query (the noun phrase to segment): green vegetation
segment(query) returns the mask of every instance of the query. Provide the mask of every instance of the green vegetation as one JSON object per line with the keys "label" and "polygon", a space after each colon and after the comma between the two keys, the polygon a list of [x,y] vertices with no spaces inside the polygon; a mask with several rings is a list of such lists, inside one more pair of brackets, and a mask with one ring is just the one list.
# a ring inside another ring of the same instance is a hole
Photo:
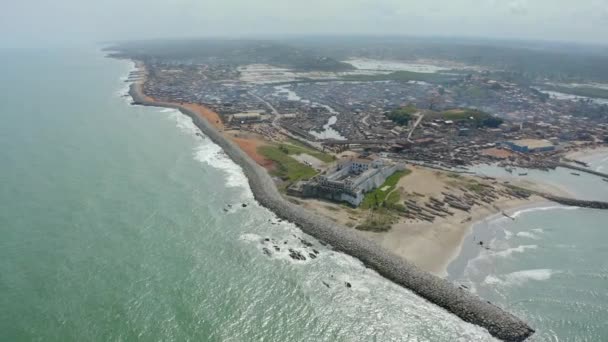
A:
{"label": "green vegetation", "polygon": [[483,185],[479,183],[474,180],[470,180],[465,186],[467,189],[476,193],[479,193],[486,189],[487,188]]}
{"label": "green vegetation", "polygon": [[417,113],[418,111],[414,105],[408,105],[408,106],[397,109],[387,113],[387,117],[394,122],[399,125],[404,126],[408,124],[413,114]]}
{"label": "green vegetation", "polygon": [[258,148],[258,152],[275,163],[276,167],[271,173],[273,175],[291,183],[297,182],[296,181],[309,179],[316,175],[317,172],[312,168],[306,165],[300,163],[296,160],[292,158],[280,148],[275,146],[262,146]]}
{"label": "green vegetation", "polygon": [[388,210],[384,208],[379,209],[370,211],[369,214],[364,222],[356,227],[356,229],[364,231],[380,232],[384,232],[389,231],[394,223],[398,220],[398,216]]}
{"label": "green vegetation", "polygon": [[421,81],[431,83],[444,83],[455,79],[454,75],[450,75],[438,73],[423,73],[407,71],[396,71],[388,74],[370,75],[344,75],[341,79],[345,81],[364,81],[368,82],[375,81]]}
{"label": "green vegetation", "polygon": [[[397,184],[402,177],[407,175],[412,172],[409,170],[402,171],[398,171],[386,179],[386,181],[378,188],[366,194],[360,208],[365,209],[378,208],[384,206],[397,203],[399,200],[399,195],[397,191],[395,191],[396,195],[391,194],[395,189]],[[386,192],[381,190],[387,187],[390,187],[386,189]]]}
{"label": "green vegetation", "polygon": [[280,145],[281,150],[290,155],[307,154],[312,156],[326,163],[332,163],[336,158],[332,155],[313,149],[294,139],[289,139],[288,143]]}

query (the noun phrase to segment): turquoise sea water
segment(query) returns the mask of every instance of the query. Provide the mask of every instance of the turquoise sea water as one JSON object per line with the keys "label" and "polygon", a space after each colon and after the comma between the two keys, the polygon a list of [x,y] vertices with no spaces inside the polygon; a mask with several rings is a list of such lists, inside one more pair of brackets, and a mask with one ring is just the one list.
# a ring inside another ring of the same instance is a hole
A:
{"label": "turquoise sea water", "polygon": [[[175,111],[130,106],[124,95],[125,83],[120,80],[131,68],[130,63],[105,58],[95,48],[62,50],[5,50],[0,53],[0,163],[0,341],[481,341],[492,340],[485,330],[465,323],[363,267],[358,261],[320,245],[254,202],[241,170],[223,155],[218,147],[199,135],[190,121]],[[288,258],[289,248],[308,254],[313,252],[300,239],[311,241],[319,253],[317,258],[298,263]],[[270,256],[265,255],[263,247],[269,248]]]}
{"label": "turquoise sea water", "polygon": [[[449,266],[450,278],[469,287],[483,297],[496,303],[530,322],[538,331],[530,340],[535,341],[608,341],[608,211],[566,207],[550,203],[545,203],[533,207],[509,211],[515,220],[498,215],[477,224],[472,234],[466,239],[464,250],[460,258]],[[608,183],[595,176],[583,174],[579,177],[572,175],[570,170],[560,169],[550,172],[531,170],[515,170],[513,174],[528,172],[523,178],[559,186],[579,198],[608,201]],[[608,168],[608,154],[586,158],[593,168],[601,171]],[[510,176],[505,170],[489,166],[483,166],[476,169],[483,174],[497,176]],[[479,241],[484,241],[489,250],[478,245]]]}

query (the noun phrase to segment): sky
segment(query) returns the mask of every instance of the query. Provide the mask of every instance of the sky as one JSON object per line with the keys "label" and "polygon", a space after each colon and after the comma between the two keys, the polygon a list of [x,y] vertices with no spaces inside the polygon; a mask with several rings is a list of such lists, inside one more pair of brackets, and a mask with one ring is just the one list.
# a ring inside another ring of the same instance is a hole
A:
{"label": "sky", "polygon": [[47,43],[94,42],[111,40],[191,37],[247,37],[259,35],[343,35],[358,34],[373,35],[448,36],[569,41],[608,44],[608,0],[219,0],[0,0],[0,46],[22,45]]}

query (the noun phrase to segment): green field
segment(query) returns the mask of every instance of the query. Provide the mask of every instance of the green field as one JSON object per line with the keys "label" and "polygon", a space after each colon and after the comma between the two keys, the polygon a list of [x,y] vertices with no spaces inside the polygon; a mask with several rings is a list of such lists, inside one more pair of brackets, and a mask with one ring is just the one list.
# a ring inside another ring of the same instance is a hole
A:
{"label": "green field", "polygon": [[277,146],[262,146],[258,148],[258,152],[275,163],[276,168],[270,173],[274,176],[278,177],[287,182],[292,183],[296,182],[296,181],[309,179],[313,177],[317,174],[316,170],[295,160]]}
{"label": "green field", "polygon": [[398,220],[398,215],[385,208],[379,208],[376,210],[370,210],[364,222],[357,226],[356,227],[357,230],[377,232],[384,232],[389,231],[392,227]]}
{"label": "green field", "polygon": [[[361,205],[361,209],[368,209],[380,207],[385,206],[389,206],[397,203],[400,199],[399,193],[397,191],[393,192],[395,189],[397,184],[401,178],[411,173],[411,170],[405,170],[403,171],[398,171],[386,179],[386,181],[379,187],[371,192],[367,193]],[[388,186],[389,187],[386,191],[382,191],[383,187],[384,188]]]}
{"label": "green field", "polygon": [[326,163],[332,163],[336,158],[332,155],[313,149],[294,139],[289,139],[288,143],[282,144],[279,147],[285,151],[286,150],[289,155],[306,154],[310,155]]}

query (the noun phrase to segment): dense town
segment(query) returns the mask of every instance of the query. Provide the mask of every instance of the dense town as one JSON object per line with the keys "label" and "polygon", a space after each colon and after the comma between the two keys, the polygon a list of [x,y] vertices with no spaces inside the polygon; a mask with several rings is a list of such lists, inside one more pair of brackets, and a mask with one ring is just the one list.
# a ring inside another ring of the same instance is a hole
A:
{"label": "dense town", "polygon": [[[376,81],[353,80],[343,73],[299,73],[269,66],[251,66],[247,68],[211,64],[195,65],[154,61],[146,63],[148,75],[144,88],[145,93],[155,98],[170,101],[202,104],[211,108],[222,116],[223,121],[236,129],[256,132],[271,140],[276,139],[278,133],[284,133],[309,145],[332,152],[351,150],[364,153],[384,153],[399,159],[439,164],[448,167],[461,166],[497,159],[527,162],[532,159],[540,162],[553,157],[552,153],[530,156],[510,147],[506,142],[525,139],[528,144],[539,144],[533,140],[542,140],[557,150],[567,149],[573,142],[591,144],[602,143],[608,134],[608,125],[604,119],[597,119],[592,115],[572,115],[572,111],[591,113],[605,111],[607,105],[590,101],[555,98],[534,88],[488,78],[483,73],[452,76],[443,82],[407,81],[396,80]],[[399,123],[389,118],[389,114],[401,108],[407,108],[408,121]],[[485,117],[497,117],[501,122],[485,125]]]}

